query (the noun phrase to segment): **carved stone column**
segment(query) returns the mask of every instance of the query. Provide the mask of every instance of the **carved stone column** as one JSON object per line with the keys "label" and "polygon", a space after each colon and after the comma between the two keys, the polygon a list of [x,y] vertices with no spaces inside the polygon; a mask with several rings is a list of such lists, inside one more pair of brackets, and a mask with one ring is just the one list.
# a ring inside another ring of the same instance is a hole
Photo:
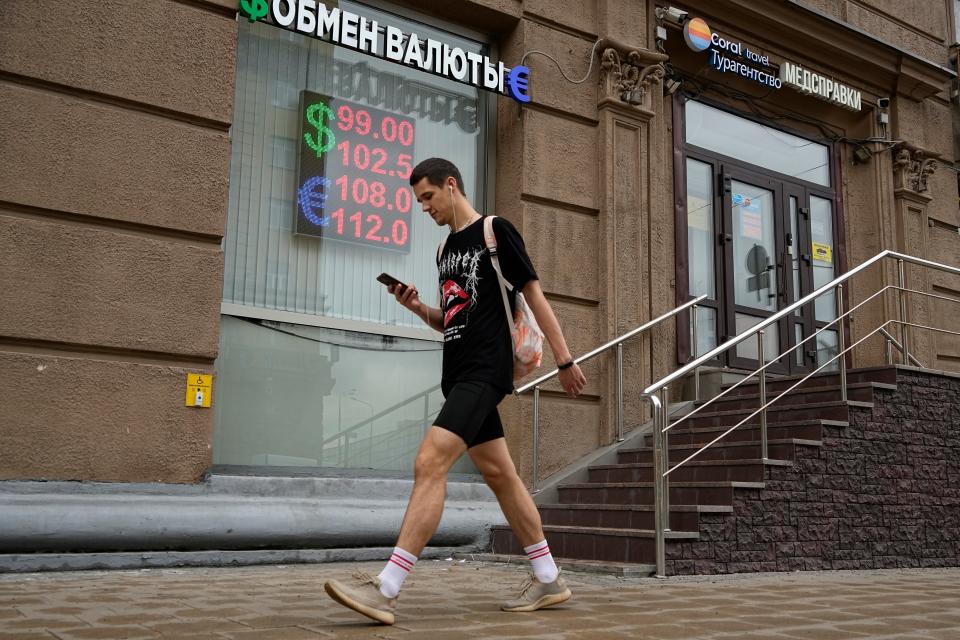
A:
{"label": "carved stone column", "polygon": [[[600,83],[598,95],[600,183],[600,217],[603,312],[606,318],[606,337],[612,339],[638,326],[673,305],[673,292],[664,277],[672,278],[673,261],[671,199],[668,193],[651,193],[655,185],[661,187],[672,183],[658,174],[669,176],[670,147],[662,148],[665,132],[655,131],[654,126],[667,127],[670,118],[656,117],[663,109],[662,82],[665,76],[665,55],[624,45],[607,38],[602,44]],[[651,381],[654,373],[664,373],[652,363],[662,360],[674,345],[670,326],[661,328],[652,339],[649,334],[624,345],[624,429],[641,424],[647,417],[647,406],[639,397],[639,391]],[[615,435],[617,411],[617,380],[616,355],[613,351],[608,360],[606,417],[611,441]]]}
{"label": "carved stone column", "polygon": [[[899,252],[920,257],[928,256],[928,223],[927,208],[933,198],[928,191],[928,179],[935,172],[938,159],[936,155],[905,143],[893,149],[893,160],[896,227],[896,244]],[[908,329],[909,351],[926,366],[933,366],[935,337],[928,332]],[[907,322],[930,325],[931,299],[915,294],[906,294]],[[931,275],[927,269],[906,266],[906,288],[921,291],[929,291],[931,286]],[[898,325],[894,334],[899,338],[903,335]]]}

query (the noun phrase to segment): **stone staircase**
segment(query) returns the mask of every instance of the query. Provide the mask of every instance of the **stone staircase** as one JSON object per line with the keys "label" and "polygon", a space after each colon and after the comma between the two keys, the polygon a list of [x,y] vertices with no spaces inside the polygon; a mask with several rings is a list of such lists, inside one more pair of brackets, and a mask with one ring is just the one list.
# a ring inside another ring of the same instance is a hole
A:
{"label": "stone staircase", "polygon": [[[738,492],[763,490],[775,469],[793,466],[801,450],[821,448],[825,429],[842,429],[848,425],[851,409],[872,409],[876,392],[896,390],[897,370],[892,367],[848,371],[848,400],[841,401],[838,374],[816,375],[768,410],[768,460],[761,459],[759,415],[670,475],[670,529],[666,534],[667,558],[676,557],[681,550],[693,549],[704,534],[704,523],[739,517],[734,508]],[[554,503],[538,505],[553,555],[562,561],[611,567],[633,567],[632,574],[651,572],[655,559],[653,457],[651,434],[643,435],[642,446],[622,447],[616,452],[616,464],[590,465],[586,482],[559,484]],[[747,382],[702,412],[669,430],[669,458],[672,465],[685,458],[760,407],[756,383]],[[523,551],[507,526],[494,526],[492,533],[492,551],[495,555],[523,555]],[[767,380],[768,399],[796,383],[800,376]]]}

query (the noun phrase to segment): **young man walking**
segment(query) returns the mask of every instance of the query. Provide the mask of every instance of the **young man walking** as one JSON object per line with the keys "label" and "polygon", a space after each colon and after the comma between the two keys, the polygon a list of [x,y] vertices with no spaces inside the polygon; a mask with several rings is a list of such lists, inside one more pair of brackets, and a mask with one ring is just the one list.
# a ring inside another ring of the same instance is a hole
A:
{"label": "young man walking", "polygon": [[[394,624],[397,597],[404,581],[439,524],[443,508],[448,471],[466,450],[496,497],[509,524],[531,560],[533,575],[516,599],[503,604],[503,611],[532,611],[566,601],[571,595],[555,564],[544,535],[536,506],[518,475],[507,448],[497,405],[513,388],[513,349],[499,281],[484,239],[484,219],[466,199],[461,174],[451,162],[436,157],[419,163],[409,178],[422,209],[438,224],[451,229],[438,260],[441,308],[432,308],[421,301],[414,285],[389,287],[397,301],[444,335],[443,364],[441,388],[446,400],[435,422],[425,436],[415,460],[415,482],[394,552],[377,578],[358,574],[358,582],[350,585],[331,579],[324,588],[336,601],[384,624]],[[543,293],[519,232],[507,221],[496,216],[492,221],[501,273],[514,288],[508,297],[513,308],[515,291],[522,292],[550,346],[559,369],[559,381],[569,396],[576,397],[587,381],[570,354],[556,318]]]}

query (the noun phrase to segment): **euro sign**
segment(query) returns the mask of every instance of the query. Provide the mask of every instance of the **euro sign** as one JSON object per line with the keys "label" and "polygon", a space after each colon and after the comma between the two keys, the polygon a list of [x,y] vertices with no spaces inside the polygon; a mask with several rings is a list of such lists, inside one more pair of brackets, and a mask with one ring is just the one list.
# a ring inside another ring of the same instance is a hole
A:
{"label": "euro sign", "polygon": [[520,65],[511,69],[506,81],[508,94],[519,103],[528,103],[531,99],[527,93],[529,86],[529,67]]}
{"label": "euro sign", "polygon": [[267,0],[240,0],[240,9],[248,18],[250,22],[254,22],[266,16],[268,12],[268,5]]}
{"label": "euro sign", "polygon": [[298,204],[305,218],[314,225],[324,227],[329,226],[330,220],[323,214],[327,197],[326,190],[330,186],[331,182],[328,178],[320,176],[312,176],[298,189]]}
{"label": "euro sign", "polygon": [[318,158],[333,147],[335,142],[335,136],[332,130],[323,123],[325,117],[332,121],[335,119],[335,114],[326,104],[319,102],[309,106],[306,111],[306,119],[309,124],[317,128],[317,133],[315,139],[309,132],[304,134],[304,139],[307,145],[315,151]]}

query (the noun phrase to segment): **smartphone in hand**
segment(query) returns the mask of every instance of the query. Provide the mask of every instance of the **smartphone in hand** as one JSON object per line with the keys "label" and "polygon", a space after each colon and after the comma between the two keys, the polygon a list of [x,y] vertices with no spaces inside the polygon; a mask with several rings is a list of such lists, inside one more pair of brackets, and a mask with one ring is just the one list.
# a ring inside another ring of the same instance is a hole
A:
{"label": "smartphone in hand", "polygon": [[406,289],[406,285],[397,279],[390,275],[386,273],[382,273],[375,279],[379,282],[385,285],[385,286],[396,285],[399,287],[399,292],[402,293]]}

